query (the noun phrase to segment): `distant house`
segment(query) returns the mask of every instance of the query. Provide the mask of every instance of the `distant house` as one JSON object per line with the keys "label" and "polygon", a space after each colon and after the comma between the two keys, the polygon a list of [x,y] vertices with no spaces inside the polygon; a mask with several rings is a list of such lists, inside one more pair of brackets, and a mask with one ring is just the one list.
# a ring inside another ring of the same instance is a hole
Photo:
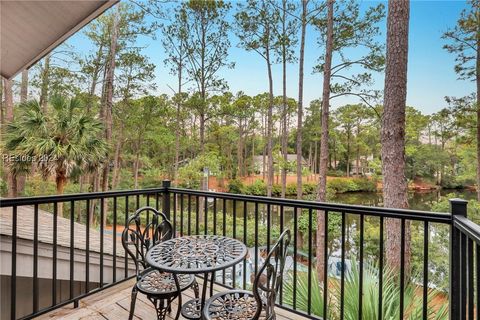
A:
{"label": "distant house", "polygon": [[371,167],[370,166],[370,162],[374,160],[373,155],[368,155],[370,156],[361,156],[360,159],[358,169],[357,167],[357,163],[356,159],[352,159],[350,166],[350,174],[353,175],[365,175],[367,176],[375,173],[375,170]]}
{"label": "distant house", "polygon": [[[264,168],[266,172],[267,169],[267,162],[268,160],[266,156],[265,158],[265,169],[264,167],[263,161],[264,161],[263,155],[259,155],[261,156],[254,156],[253,159],[253,164],[254,172],[257,174],[263,174],[264,170]],[[297,154],[287,154],[287,160],[289,164],[293,167],[295,166],[297,158]],[[306,160],[302,157],[302,168],[307,168],[308,164]],[[274,166],[278,164],[278,162],[275,156],[274,157]],[[295,172],[295,170],[291,171],[291,170],[288,172]]]}

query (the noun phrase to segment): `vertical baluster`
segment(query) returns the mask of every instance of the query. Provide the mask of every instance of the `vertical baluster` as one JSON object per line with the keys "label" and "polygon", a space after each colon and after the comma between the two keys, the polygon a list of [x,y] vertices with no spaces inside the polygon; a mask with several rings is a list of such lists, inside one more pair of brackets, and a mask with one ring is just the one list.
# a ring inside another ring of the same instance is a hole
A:
{"label": "vertical baluster", "polygon": [[254,260],[255,262],[254,267],[254,271],[255,275],[257,274],[258,270],[258,230],[259,210],[259,206],[258,202],[255,202],[254,216],[255,218],[255,238],[254,247],[255,255]]}
{"label": "vertical baluster", "polygon": [[173,232],[175,236],[177,232],[177,196],[174,192],[173,197]]}
{"label": "vertical baluster", "polygon": [[159,210],[159,197],[160,199],[158,191],[155,195],[155,206],[156,210]]}
{"label": "vertical baluster", "polygon": [[[323,290],[324,298],[323,296],[324,302],[323,300],[324,306],[323,315],[324,319],[327,319],[328,313],[328,247],[329,235],[328,231],[329,217],[329,211],[324,210],[326,211],[317,211],[317,215],[323,212],[325,221],[324,226],[324,258],[323,256],[324,262],[324,269]],[[341,295],[341,299],[343,302],[343,295]],[[318,257],[319,260],[322,257]]]}
{"label": "vertical baluster", "polygon": [[[232,237],[236,239],[236,209],[237,203],[235,199],[233,201],[233,224]],[[236,288],[236,265],[233,265],[232,268],[232,287],[235,288]]]}
{"label": "vertical baluster", "polygon": [[[247,243],[247,202],[245,201],[243,201],[243,241],[246,246]],[[247,282],[246,275],[246,269],[247,271],[246,265],[247,259],[246,261],[246,257],[243,261],[243,289],[246,290],[246,280]]]}
{"label": "vertical baluster", "polygon": [[208,197],[205,196],[204,199],[204,234],[207,235],[208,233]]}
{"label": "vertical baluster", "polygon": [[271,223],[271,205],[269,204],[267,204],[267,227],[268,225],[267,232],[267,253],[270,252],[271,233],[270,231],[271,229],[272,224]]}
{"label": "vertical baluster", "polygon": [[198,235],[200,234],[199,229],[199,218],[200,209],[199,211],[200,206],[199,201],[199,196],[196,196],[195,211],[196,209],[196,234]]}
{"label": "vertical baluster", "polygon": [[[344,306],[345,286],[345,239],[346,235],[345,228],[345,224],[346,216],[345,212],[342,212],[341,219],[341,252],[341,281],[340,302],[340,318],[343,319],[344,317]],[[401,316],[400,319],[404,319]]]}
{"label": "vertical baluster", "polygon": [[[284,207],[282,204],[280,207],[280,234],[283,232],[284,228]],[[283,304],[283,284],[281,281],[279,291],[279,303],[282,304]]]}
{"label": "vertical baluster", "polygon": [[466,319],[467,294],[467,277],[466,279],[467,270],[466,261],[467,263],[466,254],[467,238],[465,234],[461,233],[461,244],[460,248],[461,252],[461,257],[460,261],[461,269],[461,282],[460,286],[461,286],[460,292],[461,298],[461,303],[460,307],[461,313],[460,319]]}
{"label": "vertical baluster", "polygon": [[360,235],[359,262],[359,302],[358,315],[358,319],[362,319],[363,315],[363,270],[364,264],[363,266],[364,252],[364,215],[360,213],[360,227],[359,225],[360,231]]}
{"label": "vertical baluster", "polygon": [[213,234],[216,235],[217,235],[217,198],[214,197],[213,200]]}
{"label": "vertical baluster", "polygon": [[[146,222],[145,224],[146,226],[149,225],[150,221],[150,213],[149,209],[146,213]],[[149,206],[149,197],[150,196],[146,195],[146,206]],[[176,229],[174,228],[173,228],[174,230]]]}
{"label": "vertical baluster", "polygon": [[53,227],[53,262],[52,267],[53,265],[52,272],[52,305],[53,307],[56,303],[57,299],[57,288],[56,284],[57,280],[57,257],[58,225],[58,205],[55,201],[54,206]]}
{"label": "vertical baluster", "polygon": [[[128,196],[125,196],[125,214],[124,227],[127,228],[128,228],[128,220],[129,212],[128,214],[129,209],[129,205]],[[124,278],[127,278],[128,276],[128,254],[126,250],[124,250]],[[157,210],[158,208],[158,201],[157,203]],[[158,199],[158,193],[157,195],[157,201]]]}
{"label": "vertical baluster", "polygon": [[[226,212],[227,210],[226,201],[227,203],[226,198],[223,198],[223,204],[222,208],[223,212],[222,211],[222,216],[223,222],[222,220],[223,228],[223,236],[226,236]],[[222,272],[222,284],[225,285],[226,281],[226,272],[225,268]]]}
{"label": "vertical baluster", "polygon": [[70,270],[69,289],[69,293],[70,299],[73,299],[74,295],[74,242],[74,202],[73,199],[70,203],[70,256],[70,267],[69,265]]}
{"label": "vertical baluster", "polygon": [[184,217],[183,219],[184,211],[184,196],[183,194],[179,194],[180,198],[180,235],[183,236],[184,232]]}
{"label": "vertical baluster", "polygon": [[384,243],[383,245],[384,239],[384,217],[382,216],[380,217],[379,246],[379,301],[378,306],[379,310],[378,315],[378,320],[382,320],[383,318],[383,312],[382,308],[383,302],[383,269]]}
{"label": "vertical baluster", "polygon": [[476,244],[475,248],[476,262],[476,310],[477,320],[480,320],[480,309],[479,311],[480,305],[480,245]]}
{"label": "vertical baluster", "polygon": [[[313,213],[312,209],[309,209],[308,214],[308,280],[307,301],[307,305],[308,303],[307,310],[308,314],[311,314],[311,302],[312,282],[312,266],[313,258],[312,245],[313,247],[312,241],[313,217]],[[325,316],[324,319],[326,319]]]}
{"label": "vertical baluster", "polygon": [[87,214],[86,221],[86,250],[85,265],[86,269],[85,280],[85,285],[86,289],[85,292],[88,293],[89,291],[89,287],[90,261],[90,216],[94,214],[90,212],[90,201],[88,198],[86,201],[86,210]]}
{"label": "vertical baluster", "polygon": [[12,206],[12,233],[11,256],[11,280],[10,295],[11,295],[10,299],[11,311],[10,309],[11,315],[11,319],[16,320],[16,285],[17,281],[16,270],[17,260],[16,262],[17,256],[16,258],[17,250],[17,206]]}
{"label": "vertical baluster", "polygon": [[404,297],[405,275],[405,223],[405,219],[401,219],[401,235],[400,242],[401,240],[400,257],[400,307],[399,305],[400,311],[400,319],[403,319],[404,311]]}
{"label": "vertical baluster", "polygon": [[136,197],[136,209],[138,210],[140,207],[140,195],[137,194]]}
{"label": "vertical baluster", "polygon": [[38,218],[39,220],[38,211],[38,204],[34,204],[34,251],[33,274],[33,313],[37,312],[39,308],[39,289],[38,268],[38,229],[39,225]]}
{"label": "vertical baluster", "polygon": [[191,235],[191,196],[192,195],[188,194],[188,226],[187,231],[188,235]]}
{"label": "vertical baluster", "polygon": [[100,206],[100,286],[102,289],[104,282],[104,232],[104,217],[105,211],[104,213],[105,199],[101,197]]}
{"label": "vertical baluster", "polygon": [[427,319],[428,313],[428,266],[429,254],[428,250],[429,236],[429,226],[428,221],[424,221],[424,242],[423,273],[423,319]]}
{"label": "vertical baluster", "polygon": [[474,317],[474,276],[473,272],[474,266],[474,257],[473,240],[469,238],[468,238],[467,242],[467,246],[468,250],[467,257],[468,261],[467,266],[468,270],[467,271],[467,277],[468,297],[468,319],[473,319]]}
{"label": "vertical baluster", "polygon": [[117,240],[116,242],[117,234],[117,197],[113,197],[113,229],[112,233],[113,249],[113,272],[112,276],[113,278],[113,282],[116,282],[117,278],[116,275],[117,257],[116,248]]}
{"label": "vertical baluster", "polygon": [[293,209],[294,218],[293,216],[294,223],[293,230],[294,228],[293,237],[293,264],[294,262],[293,269],[293,309],[296,309],[296,303],[297,295],[296,297],[297,285],[297,242],[298,224],[297,222],[298,218],[298,214],[299,208],[295,207]]}

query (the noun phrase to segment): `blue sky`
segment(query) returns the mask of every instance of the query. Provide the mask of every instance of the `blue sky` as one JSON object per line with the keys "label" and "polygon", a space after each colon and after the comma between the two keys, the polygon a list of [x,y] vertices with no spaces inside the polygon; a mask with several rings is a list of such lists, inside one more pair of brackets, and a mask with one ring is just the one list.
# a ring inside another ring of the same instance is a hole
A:
{"label": "blue sky", "polygon": [[[442,49],[444,42],[441,38],[442,33],[450,27],[454,26],[461,12],[467,5],[465,1],[426,1],[415,0],[411,1],[410,24],[407,104],[415,107],[427,114],[435,112],[446,106],[444,96],[463,96],[474,92],[474,84],[470,82],[457,80],[456,75],[453,70],[454,62],[454,56]],[[236,92],[241,90],[250,95],[254,95],[268,90],[267,76],[265,62],[255,53],[246,51],[236,47],[237,41],[236,37],[231,35],[232,47],[229,52],[229,60],[236,62],[235,70],[222,70],[221,75],[227,81],[231,91]],[[307,32],[305,59],[305,74],[304,95],[306,103],[321,97],[322,79],[321,74],[313,74],[312,69],[323,49],[318,47],[317,42],[318,31],[310,27]],[[164,93],[171,94],[171,90],[168,85],[175,87],[176,78],[169,74],[163,63],[165,54],[159,39],[160,33],[156,40],[148,39],[139,39],[140,45],[145,46],[144,52],[156,66],[156,79],[157,89],[155,93]],[[297,91],[298,75],[298,64],[291,64],[288,68],[287,80],[288,84],[287,94],[295,98],[299,95]],[[67,41],[80,51],[89,49],[85,39],[81,34],[77,34]],[[275,94],[281,95],[281,70],[279,64],[274,69],[274,82]],[[355,103],[359,101],[354,98],[343,97],[331,101],[333,108],[348,103]],[[375,83],[373,88],[382,90],[384,83],[383,74],[374,74]],[[359,1],[362,9],[377,5],[379,1]],[[383,32],[378,40],[385,42],[386,19],[378,25]]]}

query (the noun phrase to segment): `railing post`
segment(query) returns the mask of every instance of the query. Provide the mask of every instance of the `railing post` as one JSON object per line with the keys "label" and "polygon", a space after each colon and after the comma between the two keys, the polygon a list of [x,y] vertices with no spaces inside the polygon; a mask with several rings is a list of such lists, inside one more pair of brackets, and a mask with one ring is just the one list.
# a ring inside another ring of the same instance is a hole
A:
{"label": "railing post", "polygon": [[162,187],[164,188],[162,206],[162,210],[163,212],[167,217],[170,221],[170,193],[169,189],[171,185],[171,181],[169,180],[163,180],[162,183]]}
{"label": "railing post", "polygon": [[459,230],[455,226],[455,217],[460,216],[467,217],[467,207],[468,201],[461,199],[450,199],[451,215],[452,219],[450,229],[450,302],[450,319],[459,319],[461,307],[461,284],[460,286],[461,278],[461,235]]}

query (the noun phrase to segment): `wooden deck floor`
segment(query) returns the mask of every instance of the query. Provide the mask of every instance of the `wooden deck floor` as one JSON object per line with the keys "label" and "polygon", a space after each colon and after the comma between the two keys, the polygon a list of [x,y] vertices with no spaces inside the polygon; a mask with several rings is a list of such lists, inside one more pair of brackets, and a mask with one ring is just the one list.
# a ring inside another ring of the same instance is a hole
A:
{"label": "wooden deck floor", "polygon": [[[84,319],[113,320],[128,319],[128,313],[130,306],[130,299],[131,289],[134,282],[130,280],[108,289],[80,300],[78,308],[73,308],[72,304],[36,318],[34,319],[52,319],[73,320]],[[156,320],[154,308],[143,294],[138,293],[135,310],[135,319],[146,320]],[[280,308],[276,308],[277,319],[282,320],[295,320],[308,319]],[[183,293],[183,302],[191,299],[194,295],[192,290],[188,290]],[[215,286],[214,292],[225,290],[223,287]],[[172,318],[175,316],[176,306],[173,307],[172,314]],[[197,279],[200,283],[202,279]],[[180,319],[185,319],[181,316]]]}

